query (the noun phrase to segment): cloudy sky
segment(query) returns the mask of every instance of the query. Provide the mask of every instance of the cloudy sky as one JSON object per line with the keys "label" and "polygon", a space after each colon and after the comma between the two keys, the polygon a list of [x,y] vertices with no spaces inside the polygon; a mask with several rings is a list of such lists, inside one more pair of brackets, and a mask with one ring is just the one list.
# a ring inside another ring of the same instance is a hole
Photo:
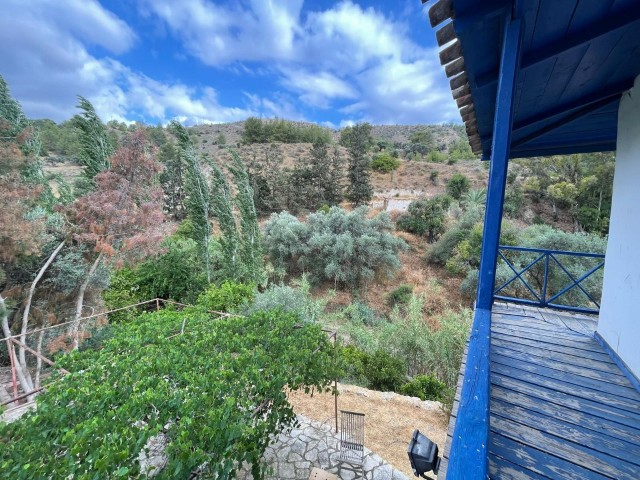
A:
{"label": "cloudy sky", "polygon": [[68,119],[75,113],[76,95],[83,95],[93,102],[103,120],[142,121],[155,124],[176,118],[188,124],[237,121],[252,115],[312,121],[336,127],[358,121],[389,124],[431,123],[460,120],[443,71],[438,62],[435,38],[419,0],[338,1],[304,0],[1,0],[0,15],[0,72],[30,118]]}

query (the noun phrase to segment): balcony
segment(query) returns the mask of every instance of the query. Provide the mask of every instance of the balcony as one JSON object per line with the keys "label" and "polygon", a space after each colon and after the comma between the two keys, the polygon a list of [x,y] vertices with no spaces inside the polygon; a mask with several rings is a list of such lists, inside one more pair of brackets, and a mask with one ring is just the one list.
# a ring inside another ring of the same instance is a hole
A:
{"label": "balcony", "polygon": [[[562,312],[536,306],[497,302],[491,310],[489,428],[487,448],[489,478],[512,479],[640,479],[640,393],[594,337],[598,317],[572,312]],[[461,388],[464,382],[466,357],[461,368],[457,394],[450,421],[448,437],[438,478],[446,478],[449,456],[456,424]]]}

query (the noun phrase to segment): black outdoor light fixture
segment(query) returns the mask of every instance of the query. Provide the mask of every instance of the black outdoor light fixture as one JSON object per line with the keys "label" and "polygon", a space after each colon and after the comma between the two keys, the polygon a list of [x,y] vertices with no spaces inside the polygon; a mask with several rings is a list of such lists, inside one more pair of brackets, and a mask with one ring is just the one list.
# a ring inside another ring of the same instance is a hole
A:
{"label": "black outdoor light fixture", "polygon": [[427,437],[421,433],[416,429],[408,446],[407,451],[413,472],[416,477],[430,478],[424,475],[427,472],[432,471],[437,475],[441,459],[438,456],[438,446]]}

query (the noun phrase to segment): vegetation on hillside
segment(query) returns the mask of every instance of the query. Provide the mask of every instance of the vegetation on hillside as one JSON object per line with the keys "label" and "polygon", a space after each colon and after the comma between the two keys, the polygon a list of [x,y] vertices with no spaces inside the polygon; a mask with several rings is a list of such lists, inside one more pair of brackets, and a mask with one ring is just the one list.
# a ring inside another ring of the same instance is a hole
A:
{"label": "vegetation on hillside", "polygon": [[[486,193],[480,184],[484,169],[463,161],[472,158],[462,126],[383,127],[360,123],[336,132],[308,124],[252,118],[238,126],[235,138],[221,126],[188,128],[176,122],[167,127],[101,121],[91,103],[80,97],[80,114],[66,122],[28,121],[0,76],[0,187],[3,191],[0,214],[0,317],[4,337],[74,320],[68,332],[18,337],[25,343],[51,355],[72,373],[64,378],[39,374],[24,347],[14,349],[21,392],[28,393],[49,381],[48,392],[38,397],[39,409],[18,423],[0,429],[0,466],[17,478],[56,476],[134,476],[141,473],[137,457],[146,441],[156,434],[166,436],[168,461],[161,475],[172,479],[203,468],[224,478],[245,460],[254,465],[256,479],[264,473],[256,465],[270,435],[291,424],[293,414],[283,394],[283,386],[324,388],[333,376],[371,388],[396,391],[451,406],[464,345],[468,335],[479,260]],[[584,155],[513,161],[508,177],[502,244],[596,252],[605,251],[614,161],[610,155]],[[421,189],[404,213],[397,216],[369,209],[377,180],[391,178],[400,191],[414,172]],[[197,307],[148,313],[146,304],[109,314],[107,325],[82,326],[83,315],[136,304],[158,297]],[[43,161],[75,166],[80,173],[73,182],[45,174]],[[331,349],[320,327],[338,329],[338,350]],[[513,267],[522,269],[532,258],[509,253]],[[602,278],[598,273],[584,287],[598,296]],[[566,267],[573,275],[590,265],[584,258]],[[241,316],[213,321],[209,311],[230,312]],[[554,270],[548,283],[551,290],[562,284],[562,273]],[[543,273],[537,266],[526,274],[538,286]],[[497,270],[499,282],[513,273],[502,263]],[[1,343],[0,364],[10,365],[7,349]],[[567,294],[566,301],[583,302],[576,288]],[[514,283],[507,292],[527,296],[527,292]],[[12,402],[10,393],[0,386],[0,400]]]}

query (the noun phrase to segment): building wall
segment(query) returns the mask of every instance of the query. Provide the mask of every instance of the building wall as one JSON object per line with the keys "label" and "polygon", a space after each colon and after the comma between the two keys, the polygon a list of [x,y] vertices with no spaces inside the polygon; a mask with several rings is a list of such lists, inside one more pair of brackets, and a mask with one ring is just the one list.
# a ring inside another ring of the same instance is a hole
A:
{"label": "building wall", "polygon": [[598,328],[598,332],[602,337],[626,364],[636,377],[640,377],[640,76],[636,78],[634,88],[621,99],[618,117],[618,133],[610,230],[606,255],[602,301]]}

